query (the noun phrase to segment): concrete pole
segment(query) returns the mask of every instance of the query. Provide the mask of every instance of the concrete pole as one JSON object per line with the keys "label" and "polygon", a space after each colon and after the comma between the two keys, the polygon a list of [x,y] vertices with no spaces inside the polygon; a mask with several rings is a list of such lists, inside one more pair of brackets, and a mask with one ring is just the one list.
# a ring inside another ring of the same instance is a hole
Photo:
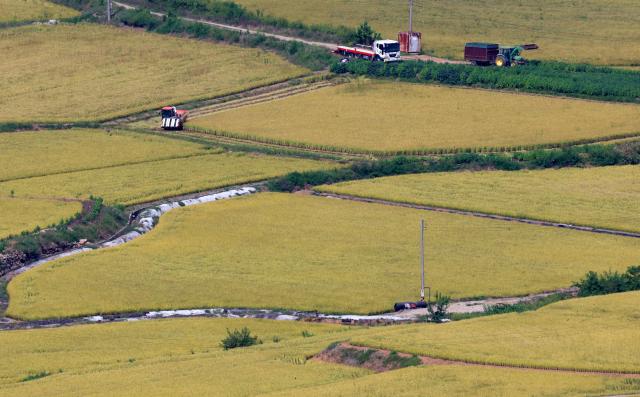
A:
{"label": "concrete pole", "polygon": [[421,221],[421,288],[420,295],[421,301],[425,301],[425,251],[424,240],[425,222],[423,218]]}
{"label": "concrete pole", "polygon": [[112,0],[106,0],[106,5],[107,19],[107,23],[111,23],[112,7]]}
{"label": "concrete pole", "polygon": [[409,0],[409,31],[410,33],[413,32],[412,22],[413,12],[413,0]]}

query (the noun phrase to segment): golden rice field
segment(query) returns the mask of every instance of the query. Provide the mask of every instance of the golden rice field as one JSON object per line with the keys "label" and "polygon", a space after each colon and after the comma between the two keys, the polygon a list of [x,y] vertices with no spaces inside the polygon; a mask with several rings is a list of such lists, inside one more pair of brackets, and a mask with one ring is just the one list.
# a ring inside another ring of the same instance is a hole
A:
{"label": "golden rice field", "polygon": [[640,291],[564,301],[547,306],[534,312],[517,313],[479,318],[440,325],[415,324],[406,326],[379,328],[365,335],[358,335],[351,340],[355,344],[388,348],[400,351],[452,359],[485,363],[544,368],[557,368],[587,370],[620,371],[640,373],[640,342],[637,337],[640,324]]}
{"label": "golden rice field", "polygon": [[66,219],[81,211],[82,207],[81,203],[77,201],[68,201],[39,199],[22,199],[7,197],[0,197],[0,239],[26,231],[31,231],[37,226],[43,228],[52,224],[56,224],[62,219]]}
{"label": "golden rice field", "polygon": [[[319,395],[387,395],[391,391],[400,395],[415,395],[416,387],[424,388],[426,395],[441,395],[446,392],[482,396],[545,395],[564,396],[578,393],[598,395],[638,391],[638,384],[621,378],[576,374],[454,366],[408,368],[383,374],[374,374],[367,370],[315,361],[307,359],[335,341],[371,332],[376,329],[359,329],[316,324],[232,319],[182,319],[147,322],[94,325],[45,330],[13,331],[0,333],[0,348],[5,359],[0,365],[0,396],[39,396],[46,395],[137,396],[214,395],[236,396]],[[227,328],[237,328],[247,326],[264,341],[263,345],[223,352],[218,345]],[[37,380],[19,382],[24,376],[47,370],[51,375]],[[305,339],[301,335],[304,329],[314,335]],[[273,336],[281,337],[281,342],[273,343]]]}
{"label": "golden rice field", "polygon": [[337,333],[341,335],[349,329],[333,325],[298,322],[246,319],[232,319],[192,318],[74,326],[54,329],[23,330],[0,333],[0,351],[3,358],[0,362],[0,388],[16,383],[30,373],[46,371],[53,374],[62,372],[66,374],[132,368],[131,359],[138,365],[146,365],[178,359],[188,359],[222,351],[219,343],[226,335],[226,329],[239,329],[246,326],[267,345],[274,344],[273,338],[278,337],[281,344],[299,338],[305,330],[316,336]]}
{"label": "golden rice field", "polygon": [[531,146],[600,139],[628,133],[640,133],[640,105],[601,103],[592,101],[480,90],[394,82],[382,82],[359,79],[348,84],[323,89],[283,99],[212,114],[192,121],[192,125],[250,139],[295,146],[324,146],[355,151],[389,151],[418,150],[433,151],[440,148],[486,148],[490,150],[505,147]]}
{"label": "golden rice field", "polygon": [[5,22],[14,22],[34,20],[43,20],[67,18],[77,16],[78,12],[70,8],[58,5],[45,0],[0,0],[0,23]]}
{"label": "golden rice field", "polygon": [[83,170],[103,168],[200,154],[211,153],[204,146],[186,141],[170,139],[149,134],[143,134],[114,130],[108,131],[93,129],[49,130],[48,131],[4,133],[0,134],[0,164],[11,164],[11,166],[0,168],[0,181]]}
{"label": "golden rice field", "polygon": [[624,379],[612,377],[542,371],[483,367],[473,367],[454,365],[434,366],[412,367],[389,372],[365,376],[319,386],[289,390],[268,394],[269,397],[310,395],[315,396],[359,396],[378,397],[397,396],[401,397],[428,396],[465,396],[484,397],[543,396],[566,397],[573,396],[622,394],[640,391],[640,383],[635,379]]}
{"label": "golden rice field", "polygon": [[0,183],[0,195],[7,195],[12,190],[17,197],[48,197],[87,198],[91,195],[104,198],[108,202],[128,205],[141,203],[178,195],[246,183],[261,181],[295,171],[304,171],[335,168],[337,163],[326,161],[321,161],[243,153],[222,153],[214,149],[212,154],[207,154],[98,169],[72,172],[10,181]]}
{"label": "golden rice field", "polygon": [[[416,0],[414,11],[414,31],[423,32],[422,48],[427,52],[447,57],[462,58],[465,41],[487,41],[508,45],[534,42],[540,44],[540,49],[525,55],[533,59],[549,59],[610,65],[627,65],[640,63],[640,31],[636,28],[640,23],[640,4],[634,0],[585,0],[570,2],[558,0],[542,0],[534,2],[516,2],[508,0],[454,0],[445,2],[436,0]],[[260,9],[266,14],[314,24],[344,25],[354,27],[366,20],[386,38],[396,39],[398,31],[406,31],[408,27],[408,9],[406,3],[388,0],[330,0],[311,2],[303,2],[292,0],[236,0],[251,9]],[[612,42],[615,48],[612,52]]]}
{"label": "golden rice field", "polygon": [[0,122],[59,122],[106,119],[186,101],[217,96],[275,82],[307,73],[305,69],[292,65],[276,55],[259,50],[187,39],[101,25],[77,24],[52,26],[30,26],[1,30],[0,35],[0,51],[4,58],[0,66],[2,77],[0,107],[11,110],[0,115]]}
{"label": "golden rice field", "polygon": [[640,243],[637,239],[603,235],[374,204],[368,204],[311,196],[271,193],[262,193],[258,195],[174,210],[163,217],[158,227],[143,237],[119,247],[91,252],[55,261],[18,276],[8,286],[11,302],[7,313],[13,317],[29,319],[166,308],[207,307],[226,307],[287,308],[326,312],[361,313],[389,311],[394,302],[416,298],[419,287],[419,219],[427,221],[427,280],[432,289],[455,297],[490,296],[508,296],[565,287],[582,277],[587,271],[622,270],[637,263]]}
{"label": "golden rice field", "polygon": [[416,204],[492,213],[517,217],[537,219],[631,231],[640,231],[640,166],[611,166],[590,168],[569,168],[511,172],[499,171],[432,173],[405,175],[347,182],[316,188],[321,191]]}

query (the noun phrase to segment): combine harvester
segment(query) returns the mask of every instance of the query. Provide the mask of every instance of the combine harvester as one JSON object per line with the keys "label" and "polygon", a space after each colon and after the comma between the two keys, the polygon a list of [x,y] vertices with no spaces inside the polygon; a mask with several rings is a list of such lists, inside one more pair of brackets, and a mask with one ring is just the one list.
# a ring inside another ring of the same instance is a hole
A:
{"label": "combine harvester", "polygon": [[184,124],[187,120],[189,112],[186,110],[179,110],[174,106],[166,106],[161,109],[161,128],[165,130],[183,130]]}
{"label": "combine harvester", "polygon": [[398,41],[390,40],[375,40],[371,46],[357,44],[353,47],[345,46],[339,46],[332,52],[344,56],[345,58],[359,58],[373,61],[396,62],[401,60],[400,48],[400,44]]}
{"label": "combine harvester", "polygon": [[522,65],[526,64],[527,60],[521,55],[524,50],[534,50],[539,48],[537,44],[525,44],[514,46],[502,46],[498,44],[477,42],[471,42],[465,44],[464,55],[464,60],[477,65],[495,65],[499,67]]}

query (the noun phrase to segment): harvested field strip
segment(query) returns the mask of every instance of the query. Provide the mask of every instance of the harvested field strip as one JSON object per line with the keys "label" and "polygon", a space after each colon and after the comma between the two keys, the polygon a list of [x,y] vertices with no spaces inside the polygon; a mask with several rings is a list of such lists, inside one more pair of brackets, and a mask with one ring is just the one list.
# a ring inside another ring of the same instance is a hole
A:
{"label": "harvested field strip", "polygon": [[[540,49],[524,55],[533,59],[550,59],[608,65],[621,65],[638,64],[640,60],[640,50],[637,45],[640,40],[640,33],[636,27],[640,22],[640,6],[633,0],[589,0],[581,1],[578,8],[570,3],[544,0],[533,3],[504,0],[485,2],[422,0],[414,9],[413,29],[422,33],[424,51],[440,56],[462,59],[465,42],[472,40],[511,44],[533,42],[540,44]],[[406,21],[406,7],[384,0],[329,0],[309,3],[290,0],[236,0],[253,10],[261,10],[264,14],[312,24],[345,25],[353,28],[366,20],[387,38],[395,38],[400,27],[399,21]],[[611,43],[616,43],[616,53],[612,54],[610,50]],[[502,22],[496,24],[496,18],[500,18]]]}
{"label": "harvested field strip", "polygon": [[413,204],[449,208],[515,217],[636,232],[640,232],[640,166],[612,166],[588,168],[569,168],[511,172],[495,171],[415,174],[341,183],[315,188],[319,191]]}
{"label": "harvested field strip", "polygon": [[220,152],[217,150],[212,150],[206,145],[174,140],[147,134],[140,134],[118,130],[71,129],[61,130],[5,133],[0,134],[0,164],[11,164],[11,167],[0,168],[0,182],[31,177],[133,164],[203,154]]}
{"label": "harvested field strip", "polygon": [[429,286],[457,298],[477,296],[511,296],[565,287],[591,270],[623,270],[636,262],[640,248],[638,239],[601,235],[379,205],[300,195],[264,193],[259,195],[176,210],[163,217],[158,227],[144,237],[117,248],[82,254],[50,263],[16,277],[9,285],[11,300],[8,314],[14,318],[35,319],[188,307],[222,307],[281,308],[330,313],[365,313],[389,311],[394,302],[414,299],[419,288],[419,269],[416,263],[419,254],[417,226],[421,218],[427,219],[429,246],[427,261],[429,265]]}
{"label": "harvested field strip", "polygon": [[637,337],[640,324],[640,291],[563,301],[542,308],[534,312],[508,314],[468,320],[440,325],[419,324],[375,329],[365,336],[360,335],[350,340],[353,344],[393,350],[439,358],[466,362],[521,367],[574,370],[640,373],[640,344]]}
{"label": "harvested field strip", "polygon": [[[269,103],[264,103],[218,113],[194,120],[188,128],[220,135],[288,146],[350,152],[363,152],[379,154],[420,154],[468,151],[493,151],[518,150],[593,142],[640,135],[640,105],[618,104],[481,90],[374,81],[359,79],[351,83],[319,90]],[[490,115],[501,114],[500,123],[493,122]]]}
{"label": "harvested field strip", "polygon": [[[15,110],[0,117],[0,121],[13,122],[60,122],[105,120],[160,107],[169,103],[180,103],[223,95],[273,83],[306,74],[308,70],[292,65],[279,57],[265,51],[161,35],[101,25],[76,24],[52,26],[32,26],[1,30],[0,35],[0,48],[8,60],[0,66],[6,82],[0,104]],[[165,68],[167,59],[172,59],[172,68]],[[46,64],[40,61],[44,57],[50,59]],[[51,75],[59,76],[54,80],[49,79]]]}
{"label": "harvested field strip", "polygon": [[238,153],[216,153],[208,155],[200,155],[190,157],[146,162],[138,164],[118,166],[102,169],[83,171],[17,180],[0,183],[0,195],[8,195],[12,190],[16,197],[45,197],[50,196],[76,198],[85,198],[91,195],[104,198],[107,202],[129,205],[146,202],[173,196],[240,184],[260,181],[295,171],[302,171],[337,167],[337,163],[332,162]]}
{"label": "harvested field strip", "polygon": [[27,21],[40,21],[52,19],[59,19],[73,17],[80,13],[70,8],[58,5],[46,0],[0,0],[0,23]]}
{"label": "harvested field strip", "polygon": [[31,231],[38,226],[44,228],[52,224],[56,224],[62,220],[69,218],[82,210],[82,205],[80,201],[47,200],[45,199],[22,199],[7,197],[0,197],[0,239],[26,231]]}

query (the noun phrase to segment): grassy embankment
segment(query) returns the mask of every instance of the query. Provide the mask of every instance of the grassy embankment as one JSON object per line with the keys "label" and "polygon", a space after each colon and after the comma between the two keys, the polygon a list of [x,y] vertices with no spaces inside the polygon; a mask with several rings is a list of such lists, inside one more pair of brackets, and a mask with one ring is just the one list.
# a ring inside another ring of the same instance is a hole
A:
{"label": "grassy embankment", "polygon": [[0,0],[0,24],[5,23],[14,23],[22,21],[34,21],[67,18],[77,16],[78,12],[70,8],[58,5],[45,0]]}
{"label": "grassy embankment", "polygon": [[307,147],[352,152],[368,152],[388,154],[403,152],[439,153],[446,149],[455,151],[467,148],[484,151],[494,151],[511,148],[535,147],[589,140],[593,141],[609,139],[613,136],[640,133],[640,105],[603,103],[581,100],[478,90],[373,81],[359,79],[349,84],[314,91],[280,100],[217,113],[193,120],[191,126],[215,134],[296,147]]}
{"label": "grassy embankment", "polygon": [[386,206],[284,194],[265,194],[177,210],[166,215],[154,231],[124,246],[61,259],[19,276],[9,284],[11,303],[8,313],[13,316],[28,319],[162,308],[211,307],[257,307],[364,313],[390,310],[394,302],[415,298],[419,289],[418,240],[417,226],[423,217],[427,222],[429,286],[457,298],[477,296],[507,296],[565,287],[591,270],[623,270],[637,262],[638,242],[633,239]]}
{"label": "grassy embankment", "polygon": [[407,203],[475,211],[527,218],[640,232],[640,166],[613,166],[607,167],[550,169],[546,170],[526,170],[514,172],[496,171],[414,174],[340,183],[315,188],[321,191]]}

